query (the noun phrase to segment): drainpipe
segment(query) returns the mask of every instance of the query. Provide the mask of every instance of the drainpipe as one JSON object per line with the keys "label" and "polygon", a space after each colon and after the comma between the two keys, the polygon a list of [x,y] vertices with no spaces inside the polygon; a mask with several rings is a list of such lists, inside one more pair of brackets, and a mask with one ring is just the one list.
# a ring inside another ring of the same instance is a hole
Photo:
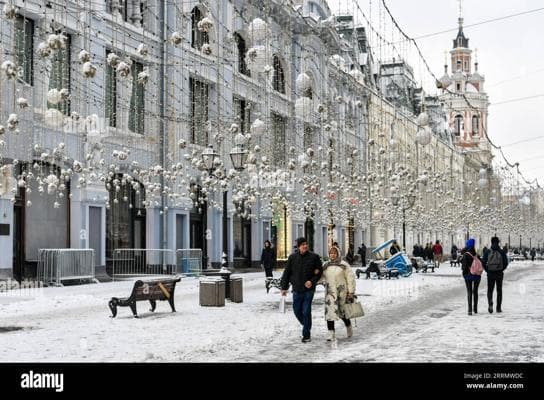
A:
{"label": "drainpipe", "polygon": [[[166,2],[162,1],[158,1],[159,29],[159,37],[162,42],[160,58],[161,62],[159,70],[159,91],[160,95],[159,114],[160,149],[160,164],[166,171],[166,153],[168,146],[168,140],[165,121],[164,120],[166,113],[166,93],[164,80],[166,75],[165,71],[167,63],[167,47],[168,43],[166,39],[166,31],[165,26],[167,22],[166,15],[167,13]],[[164,173],[160,177],[161,189],[161,209],[163,212],[160,225],[160,233],[159,240],[162,250],[167,248],[168,227],[167,214],[164,210],[167,205],[167,200],[164,191]]]}

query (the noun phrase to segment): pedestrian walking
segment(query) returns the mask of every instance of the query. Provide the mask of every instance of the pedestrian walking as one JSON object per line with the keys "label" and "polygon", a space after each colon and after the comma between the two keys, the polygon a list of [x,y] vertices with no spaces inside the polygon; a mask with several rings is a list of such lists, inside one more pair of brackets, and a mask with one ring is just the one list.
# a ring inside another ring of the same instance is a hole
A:
{"label": "pedestrian walking", "polygon": [[286,296],[290,283],[292,285],[293,297],[293,311],[298,321],[303,325],[302,334],[302,342],[311,342],[311,336],[312,319],[311,310],[316,285],[322,275],[323,269],[320,257],[316,254],[309,251],[307,240],[302,237],[297,239],[297,252],[289,256],[286,267],[281,279],[281,292],[282,296]]}
{"label": "pedestrian walking", "polygon": [[440,268],[439,267],[442,260],[443,252],[443,248],[438,239],[432,247],[434,264],[436,268]]}
{"label": "pedestrian walking", "polygon": [[328,335],[327,341],[335,341],[335,321],[342,319],[346,327],[348,339],[353,335],[353,329],[350,320],[345,318],[344,305],[348,302],[353,301],[356,287],[355,275],[351,267],[346,262],[341,260],[340,250],[334,246],[329,249],[329,261],[324,264],[323,269],[322,282],[326,284],[325,303],[325,318],[327,322]]}
{"label": "pedestrian walking", "polygon": [[458,250],[457,246],[454,244],[453,243],[451,250],[451,258],[454,262],[455,261],[457,260]]}
{"label": "pedestrian walking", "polygon": [[273,272],[272,272],[276,265],[276,252],[274,248],[273,249],[271,243],[268,239],[264,243],[264,247],[262,251],[261,258],[261,262],[260,260],[261,265],[264,269],[266,278],[273,278]]}
{"label": "pedestrian walking", "polygon": [[362,243],[358,250],[358,254],[359,254],[361,259],[362,267],[365,267],[366,265],[366,247],[364,243]]}
{"label": "pedestrian walking", "polygon": [[463,249],[462,266],[462,274],[467,288],[468,310],[468,315],[472,315],[473,311],[477,315],[478,297],[478,289],[481,279],[481,275],[483,268],[480,259],[475,250],[475,239],[471,238],[467,240],[465,249]]}
{"label": "pedestrian walking", "polygon": [[484,268],[487,274],[488,288],[487,292],[488,302],[488,312],[493,314],[493,295],[495,284],[497,289],[496,309],[497,313],[502,313],[502,286],[504,275],[504,271],[508,265],[508,259],[506,254],[499,246],[500,239],[497,237],[491,237],[491,248],[484,254],[483,261]]}
{"label": "pedestrian walking", "polygon": [[535,262],[534,261],[536,256],[536,252],[535,248],[532,248],[530,251],[531,261]]}

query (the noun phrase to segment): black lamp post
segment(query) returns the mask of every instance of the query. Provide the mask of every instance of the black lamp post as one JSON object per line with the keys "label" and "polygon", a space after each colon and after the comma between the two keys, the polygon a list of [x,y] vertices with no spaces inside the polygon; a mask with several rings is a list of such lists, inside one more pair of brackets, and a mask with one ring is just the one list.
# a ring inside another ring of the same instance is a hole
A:
{"label": "black lamp post", "polygon": [[[211,176],[216,166],[216,160],[219,155],[215,151],[212,145],[208,145],[208,146],[201,154],[205,169],[206,169]],[[208,258],[207,249],[207,243],[206,232],[207,226],[205,226],[203,230],[203,264],[207,267]],[[208,219],[204,218],[204,225],[207,225],[207,220]]]}
{"label": "black lamp post", "polygon": [[[227,268],[228,266],[228,227],[227,216],[228,212],[227,207],[228,189],[223,191],[223,206],[222,229],[222,234],[223,238],[222,243],[222,249],[223,253],[222,258],[222,267]],[[230,153],[230,158],[234,168],[239,171],[244,169],[247,161],[248,154],[243,148],[243,144],[237,136],[235,142],[237,143]],[[214,150],[212,145],[209,145],[202,153],[202,158],[206,169],[209,173],[211,175],[216,167],[216,160],[219,156]]]}
{"label": "black lamp post", "polygon": [[[403,232],[403,248],[405,252],[406,250],[406,224],[405,211],[411,208],[412,208],[415,203],[416,197],[415,195],[410,193],[407,197],[408,204],[406,204],[406,200],[403,200],[402,204],[403,220],[403,224],[402,228]],[[392,197],[392,202],[394,206],[397,206],[399,202],[400,198],[396,195]]]}
{"label": "black lamp post", "polygon": [[[244,170],[247,162],[248,154],[244,147],[247,141],[244,136],[240,134],[235,139],[235,147],[231,149],[230,154],[231,162],[235,170],[240,171]],[[225,268],[227,268],[228,262],[227,219],[227,190],[225,190],[223,196],[223,264]]]}

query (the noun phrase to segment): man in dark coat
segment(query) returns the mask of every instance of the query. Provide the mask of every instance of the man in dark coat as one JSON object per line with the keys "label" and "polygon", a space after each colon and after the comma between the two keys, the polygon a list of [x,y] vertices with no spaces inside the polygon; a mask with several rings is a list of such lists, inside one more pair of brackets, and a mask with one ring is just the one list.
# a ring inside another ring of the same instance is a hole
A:
{"label": "man in dark coat", "polygon": [[264,243],[264,247],[262,251],[261,260],[261,265],[265,270],[265,276],[272,279],[273,275],[272,271],[275,266],[276,262],[276,258],[275,249],[271,248],[271,243],[268,239]]}
{"label": "man in dark coat", "polygon": [[389,251],[391,255],[392,256],[397,253],[401,251],[400,247],[395,239],[392,243],[391,247],[390,247]]}
{"label": "man in dark coat", "polygon": [[323,272],[322,264],[319,256],[309,251],[307,240],[301,237],[297,240],[298,252],[289,256],[286,267],[281,279],[281,292],[282,296],[286,296],[290,283],[292,285],[293,293],[293,310],[296,317],[303,326],[302,335],[302,342],[307,342],[311,341],[311,329],[312,323],[311,308],[316,286]]}
{"label": "man in dark coat", "polygon": [[484,268],[487,273],[488,287],[487,295],[488,299],[488,312],[493,313],[493,294],[495,283],[497,287],[497,298],[496,309],[497,313],[502,312],[501,306],[502,304],[502,284],[505,270],[508,264],[508,259],[506,255],[499,245],[499,237],[491,237],[491,248],[484,254],[482,259]]}
{"label": "man in dark coat", "polygon": [[364,243],[362,243],[358,250],[358,254],[359,254],[361,259],[362,267],[365,267],[366,265],[366,247]]}

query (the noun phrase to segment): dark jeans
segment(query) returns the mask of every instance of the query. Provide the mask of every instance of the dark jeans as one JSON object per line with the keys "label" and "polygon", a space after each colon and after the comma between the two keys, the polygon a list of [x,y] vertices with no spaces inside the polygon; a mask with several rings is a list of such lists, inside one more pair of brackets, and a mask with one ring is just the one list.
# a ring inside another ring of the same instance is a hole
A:
{"label": "dark jeans", "polygon": [[268,277],[273,277],[273,272],[272,274],[273,268],[271,266],[269,267],[264,267],[265,271],[265,276]]}
{"label": "dark jeans", "polygon": [[497,300],[496,305],[497,309],[501,309],[502,299],[502,286],[504,274],[501,270],[500,272],[487,272],[488,288],[487,295],[488,299],[488,303],[491,308],[493,304],[493,293],[496,282],[497,290]]}
{"label": "dark jeans", "polygon": [[[327,321],[327,326],[328,330],[335,330],[335,321],[333,320],[331,321]],[[351,321],[348,319],[342,318],[342,320],[344,323],[346,327],[349,327],[351,325]]]}
{"label": "dark jeans", "polygon": [[469,280],[465,280],[467,290],[468,308],[468,312],[472,312],[473,308],[472,303],[474,303],[474,311],[477,312],[478,298],[478,287],[480,283],[480,280],[471,281]]}
{"label": "dark jeans", "polygon": [[315,291],[313,290],[309,290],[304,292],[299,292],[293,291],[293,308],[295,315],[298,320],[303,326],[302,333],[303,337],[310,337],[310,333],[312,325],[311,307]]}
{"label": "dark jeans", "polygon": [[377,273],[378,278],[379,280],[381,272],[379,268],[375,263],[371,263],[367,269],[366,270],[367,279],[370,279],[370,273],[373,272]]}

